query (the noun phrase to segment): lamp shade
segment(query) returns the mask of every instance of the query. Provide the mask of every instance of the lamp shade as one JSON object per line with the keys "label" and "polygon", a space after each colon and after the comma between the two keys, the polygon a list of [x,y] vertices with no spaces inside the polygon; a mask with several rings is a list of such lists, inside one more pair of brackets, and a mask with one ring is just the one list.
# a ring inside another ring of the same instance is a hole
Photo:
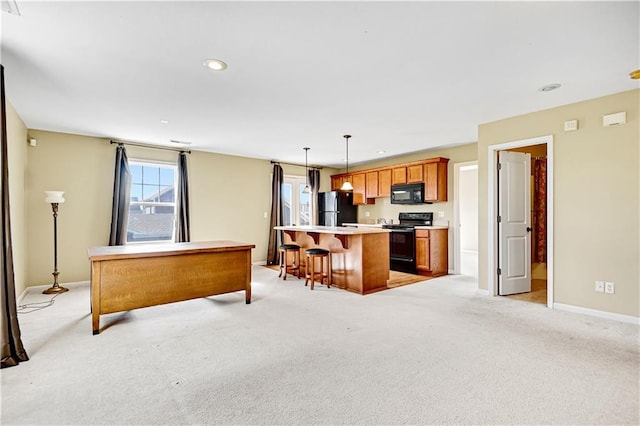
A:
{"label": "lamp shade", "polygon": [[347,180],[346,179],[340,189],[342,191],[353,191],[354,188],[353,187],[351,183]]}
{"label": "lamp shade", "polygon": [[44,191],[46,195],[45,200],[45,202],[50,203],[64,203],[65,199],[63,197],[64,191]]}

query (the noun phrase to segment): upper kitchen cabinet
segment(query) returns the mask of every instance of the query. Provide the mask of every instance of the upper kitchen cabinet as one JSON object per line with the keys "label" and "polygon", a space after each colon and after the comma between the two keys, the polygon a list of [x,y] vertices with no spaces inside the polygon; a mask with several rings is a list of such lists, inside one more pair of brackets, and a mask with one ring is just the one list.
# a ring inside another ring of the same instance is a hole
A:
{"label": "upper kitchen cabinet", "polygon": [[425,189],[424,202],[443,202],[447,201],[447,182],[448,176],[447,172],[449,160],[446,158],[438,157],[424,161],[424,177]]}
{"label": "upper kitchen cabinet", "polygon": [[367,180],[366,173],[355,173],[351,176],[352,180],[351,182],[353,187],[353,205],[375,204],[375,197],[367,197]]}
{"label": "upper kitchen cabinet", "polygon": [[424,181],[423,164],[417,164],[415,165],[410,165],[406,167],[407,173],[407,183],[411,183],[422,182]]}
{"label": "upper kitchen cabinet", "polygon": [[[332,175],[331,178],[331,190],[334,191],[339,191],[341,188],[344,182],[348,178],[349,181],[351,181],[351,175],[342,174],[340,175]],[[353,182],[351,182],[352,184],[353,186]]]}
{"label": "upper kitchen cabinet", "polygon": [[389,197],[391,193],[391,185],[424,182],[425,189],[424,202],[429,203],[447,201],[447,172],[449,159],[440,157],[390,166],[361,170],[349,175],[345,174],[331,175],[331,184],[332,190],[339,190],[347,177],[354,187],[354,204],[373,204],[376,197]]}
{"label": "upper kitchen cabinet", "polygon": [[383,169],[378,171],[378,197],[390,197],[391,192],[392,170],[390,169]]}
{"label": "upper kitchen cabinet", "polygon": [[392,168],[392,185],[401,184],[403,184],[407,183],[407,167],[405,166],[397,166]]}
{"label": "upper kitchen cabinet", "polygon": [[379,172],[377,171],[366,172],[366,198],[374,198],[379,196]]}

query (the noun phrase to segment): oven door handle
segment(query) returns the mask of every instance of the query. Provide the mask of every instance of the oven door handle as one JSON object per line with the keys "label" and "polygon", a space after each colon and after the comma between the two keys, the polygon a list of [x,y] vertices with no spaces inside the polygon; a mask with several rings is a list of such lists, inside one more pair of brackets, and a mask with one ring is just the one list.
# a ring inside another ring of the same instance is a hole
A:
{"label": "oven door handle", "polygon": [[414,229],[391,229],[391,232],[411,233],[414,233]]}

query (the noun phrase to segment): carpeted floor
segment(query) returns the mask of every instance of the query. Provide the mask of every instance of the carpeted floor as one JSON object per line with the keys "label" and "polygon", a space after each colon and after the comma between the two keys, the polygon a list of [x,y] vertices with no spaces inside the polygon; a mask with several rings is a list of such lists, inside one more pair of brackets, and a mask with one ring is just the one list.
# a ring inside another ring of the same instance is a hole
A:
{"label": "carpeted floor", "polygon": [[[549,309],[537,304],[478,294],[476,281],[466,276],[446,276],[365,296],[319,285],[315,291],[280,280],[276,271],[261,266],[252,268],[253,303],[246,305],[241,292],[102,316],[103,332],[92,336],[88,283],[66,284],[71,290],[58,296],[50,307],[19,316],[23,340],[31,360],[1,371],[1,425],[105,425],[276,424],[297,425],[490,424],[639,425],[639,326]],[[50,299],[35,290],[22,299],[21,305]]]}

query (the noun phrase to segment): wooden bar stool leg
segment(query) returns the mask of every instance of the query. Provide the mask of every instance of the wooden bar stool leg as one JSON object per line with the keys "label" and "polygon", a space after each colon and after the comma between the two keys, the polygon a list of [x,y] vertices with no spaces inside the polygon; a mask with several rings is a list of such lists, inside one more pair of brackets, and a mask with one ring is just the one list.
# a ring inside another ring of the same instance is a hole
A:
{"label": "wooden bar stool leg", "polygon": [[330,252],[327,256],[328,267],[327,276],[327,286],[329,289],[332,283],[332,258],[331,253]]}
{"label": "wooden bar stool leg", "polygon": [[[283,250],[279,250],[279,260],[280,272],[278,277],[281,277],[283,273],[284,264],[283,263],[283,259],[285,263],[286,261],[286,259],[284,259],[285,255],[285,253]],[[285,279],[286,277],[286,271],[285,273]]]}

